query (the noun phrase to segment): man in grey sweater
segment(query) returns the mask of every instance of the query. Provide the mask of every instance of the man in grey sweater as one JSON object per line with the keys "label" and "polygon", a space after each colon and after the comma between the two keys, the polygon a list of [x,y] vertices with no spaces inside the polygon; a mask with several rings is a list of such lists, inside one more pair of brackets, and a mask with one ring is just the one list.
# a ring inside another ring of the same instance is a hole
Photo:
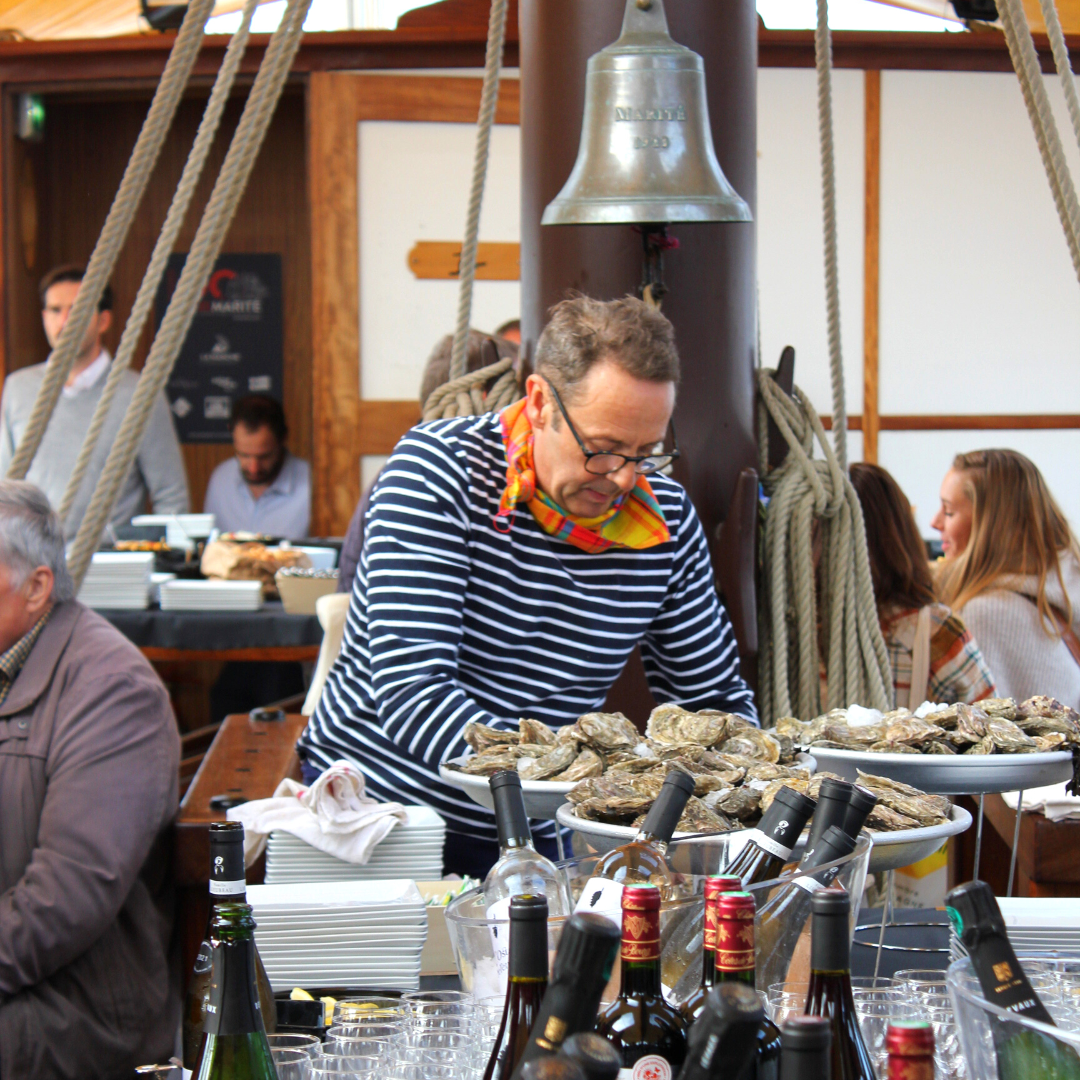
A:
{"label": "man in grey sweater", "polygon": [[[111,323],[112,290],[106,287],[26,478],[44,491],[54,508],[60,504],[93,415],[103,392],[111,358],[101,342]],[[121,489],[110,523],[123,524],[143,510],[148,495],[155,513],[185,513],[189,507],[186,475],[180,448],[166,400],[162,395],[153,409],[136,460]],[[17,369],[5,380],[0,408],[0,475],[5,474],[26,427],[44,375],[45,363]],[[123,377],[98,440],[94,455],[63,529],[69,540],[77,532],[138,381],[138,374],[128,370]],[[84,275],[80,267],[66,266],[53,269],[42,279],[40,290],[44,328],[50,347],[55,349]]]}

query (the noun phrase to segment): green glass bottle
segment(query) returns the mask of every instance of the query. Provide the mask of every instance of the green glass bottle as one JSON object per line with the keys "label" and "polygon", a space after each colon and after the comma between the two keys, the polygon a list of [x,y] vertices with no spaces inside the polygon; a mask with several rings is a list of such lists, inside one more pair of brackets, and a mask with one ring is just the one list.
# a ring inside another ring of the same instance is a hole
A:
{"label": "green glass bottle", "polygon": [[277,1075],[266,1036],[260,1006],[255,971],[254,921],[250,905],[236,903],[219,905],[212,921],[213,963],[210,994],[202,1042],[193,1072],[193,1080],[277,1080]]}

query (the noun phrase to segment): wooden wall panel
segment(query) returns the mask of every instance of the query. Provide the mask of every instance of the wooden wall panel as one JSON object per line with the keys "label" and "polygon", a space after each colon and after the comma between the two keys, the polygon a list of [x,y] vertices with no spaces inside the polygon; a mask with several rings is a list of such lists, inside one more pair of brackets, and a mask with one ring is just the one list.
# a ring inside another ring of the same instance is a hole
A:
{"label": "wooden wall panel", "polygon": [[[39,179],[39,256],[32,272],[24,268],[15,230],[6,229],[8,370],[46,359],[48,347],[41,329],[36,290],[37,278],[51,266],[63,262],[85,262],[93,248],[145,115],[149,97],[55,95],[46,98],[47,134],[41,146],[29,148],[15,140],[6,141],[16,155],[32,154]],[[278,252],[283,257],[284,401],[293,452],[311,459],[311,259],[306,187],[304,98],[298,89],[283,96],[222,250],[234,252]],[[201,119],[205,97],[189,97],[182,104],[112,278],[115,295],[115,321],[107,344],[115,349]],[[187,251],[243,107],[242,97],[231,100],[175,250]],[[210,473],[230,452],[228,445],[187,445],[184,449],[194,510],[200,510]],[[141,367],[149,347],[152,327],[143,332],[135,363]],[[16,194],[9,189],[5,202],[11,214]]]}

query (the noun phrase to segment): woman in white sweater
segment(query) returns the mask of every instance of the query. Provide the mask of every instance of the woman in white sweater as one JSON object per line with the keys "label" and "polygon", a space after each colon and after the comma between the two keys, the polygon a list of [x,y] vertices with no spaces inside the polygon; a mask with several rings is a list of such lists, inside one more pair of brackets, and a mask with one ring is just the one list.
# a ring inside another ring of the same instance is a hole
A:
{"label": "woman in white sweater", "polygon": [[931,524],[942,533],[944,557],[938,568],[940,597],[960,616],[974,635],[995,678],[997,694],[1023,700],[1035,694],[1049,695],[1074,708],[1080,708],[1080,551],[1066,519],[1050,493],[1036,465],[1014,450],[980,450],[957,456],[941,487],[941,507]]}

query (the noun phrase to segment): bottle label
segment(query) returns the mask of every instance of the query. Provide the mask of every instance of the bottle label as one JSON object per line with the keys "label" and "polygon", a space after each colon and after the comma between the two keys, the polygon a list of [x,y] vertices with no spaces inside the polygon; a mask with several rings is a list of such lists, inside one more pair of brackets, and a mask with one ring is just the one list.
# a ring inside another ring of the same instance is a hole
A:
{"label": "bottle label", "polygon": [[[790,857],[792,850],[759,829],[748,830],[746,843],[752,842],[771,854],[786,861]],[[785,821],[780,823],[785,828],[777,831],[786,831],[788,823]]]}
{"label": "bottle label", "polygon": [[492,993],[504,993],[509,977],[509,942],[510,934],[509,913],[511,897],[507,896],[486,908],[487,919],[491,922],[489,929],[497,973],[497,987]]}
{"label": "bottle label", "polygon": [[673,1072],[670,1063],[658,1055],[652,1054],[641,1058],[630,1068],[621,1068],[618,1074],[618,1080],[672,1080]]}
{"label": "bottle label", "polygon": [[903,1057],[895,1055],[890,1055],[888,1061],[888,1080],[934,1080],[935,1070],[933,1056],[927,1057]]}
{"label": "bottle label", "polygon": [[704,917],[703,948],[710,951],[715,951],[717,942],[717,910],[715,900],[705,901],[704,908]]}
{"label": "bottle label", "polygon": [[719,918],[717,922],[717,930],[715,963],[717,971],[728,972],[743,972],[755,969],[754,920],[754,911],[751,906],[737,912],[738,918]]}
{"label": "bottle label", "polygon": [[216,880],[212,878],[209,883],[209,891],[212,896],[244,896],[246,893],[246,879],[234,880]]}
{"label": "bottle label", "polygon": [[624,961],[636,962],[657,960],[660,955],[660,909],[644,910],[625,908],[622,913],[622,937],[621,956]]}
{"label": "bottle label", "polygon": [[826,887],[812,876],[800,877],[795,879],[794,884],[811,894],[812,894]]}
{"label": "bottle label", "polygon": [[212,969],[213,959],[213,947],[209,942],[204,940],[201,944],[196,957],[193,970],[198,975],[205,974]]}
{"label": "bottle label", "polygon": [[255,945],[250,939],[236,942],[219,942],[214,951],[213,973],[204,1027],[206,1034],[221,1035],[246,1034],[264,1029],[255,979]]}
{"label": "bottle label", "polygon": [[575,907],[575,912],[592,912],[607,917],[618,925],[622,916],[622,902],[623,884],[607,878],[595,877],[587,882]]}

